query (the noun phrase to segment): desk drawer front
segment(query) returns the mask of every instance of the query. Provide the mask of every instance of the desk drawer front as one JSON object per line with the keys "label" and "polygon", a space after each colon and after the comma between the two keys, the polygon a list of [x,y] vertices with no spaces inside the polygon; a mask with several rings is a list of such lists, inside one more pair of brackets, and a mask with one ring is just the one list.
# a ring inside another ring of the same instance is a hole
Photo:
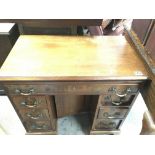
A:
{"label": "desk drawer front", "polygon": [[95,125],[95,129],[98,130],[114,130],[118,129],[121,122],[121,120],[117,119],[97,119]]}
{"label": "desk drawer front", "polygon": [[11,97],[13,102],[16,106],[18,109],[32,109],[43,108],[47,108],[47,102],[46,97],[42,96],[13,96]]}
{"label": "desk drawer front", "polygon": [[8,90],[9,94],[16,95],[25,95],[44,94],[71,94],[85,94],[83,95],[92,94],[114,94],[118,93],[122,94],[127,93],[133,94],[137,93],[138,89],[138,84],[127,84],[129,85],[121,84],[118,85],[114,83],[114,84],[95,83],[86,83],[72,82],[74,83],[68,82],[62,82],[64,83],[58,82],[60,83],[56,83],[50,84],[52,83],[47,84],[29,85],[30,84],[25,85],[21,85],[17,84],[18,85],[14,85],[8,84],[10,85],[5,85],[5,88]]}
{"label": "desk drawer front", "polygon": [[25,109],[27,110],[23,109],[25,110],[19,110],[20,115],[22,116],[23,120],[28,121],[50,121],[50,118],[48,109]]}
{"label": "desk drawer front", "polygon": [[99,99],[99,104],[102,106],[129,106],[131,105],[133,100],[135,97],[135,95],[131,95],[129,94],[123,97],[120,97],[112,94],[110,95],[101,95]]}
{"label": "desk drawer front", "polygon": [[49,121],[26,121],[25,124],[26,127],[28,132],[47,132],[53,130],[53,129]]}
{"label": "desk drawer front", "polygon": [[113,119],[114,118],[123,119],[126,115],[128,111],[128,108],[124,107],[102,107],[104,108],[100,108],[98,114],[97,118],[100,119]]}

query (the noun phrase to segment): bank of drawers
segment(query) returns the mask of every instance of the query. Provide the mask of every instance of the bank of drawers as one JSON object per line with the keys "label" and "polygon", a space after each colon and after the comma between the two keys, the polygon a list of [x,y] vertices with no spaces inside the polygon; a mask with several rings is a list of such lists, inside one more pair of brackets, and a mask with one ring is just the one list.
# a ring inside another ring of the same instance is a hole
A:
{"label": "bank of drawers", "polygon": [[[51,130],[55,130],[53,125],[51,119],[49,115],[50,114],[49,110],[50,102],[46,101],[50,99],[46,96],[62,94],[64,95],[66,94],[75,95],[92,95],[99,96],[97,103],[97,107],[93,106],[93,114],[95,110],[96,112],[93,116],[93,120],[92,131],[104,131],[119,130],[120,126],[128,113],[131,106],[135,97],[139,90],[140,86],[138,82],[132,83],[131,81],[127,81],[123,83],[119,82],[117,84],[112,82],[52,82],[36,83],[30,82],[32,83],[27,83],[5,84],[4,86],[8,94],[10,94],[13,102],[28,132],[43,132]],[[32,107],[31,104],[35,104]]]}
{"label": "bank of drawers", "polygon": [[[104,94],[99,96],[98,103],[95,116],[92,130],[109,131],[115,130],[113,131],[119,130],[131,107],[136,96],[138,92],[138,88],[136,92],[135,90],[139,87],[133,88],[131,88],[130,85],[126,85],[126,86],[122,88],[120,87],[117,88],[113,87],[111,89],[111,93]],[[120,88],[122,89],[117,89]]]}
{"label": "bank of drawers", "polygon": [[20,95],[22,96],[11,96],[11,99],[14,104],[15,107],[21,117],[23,123],[28,133],[35,132],[46,132],[54,130],[54,128],[55,128],[51,122],[50,109],[49,110],[50,106],[50,98],[45,96],[24,96]]}

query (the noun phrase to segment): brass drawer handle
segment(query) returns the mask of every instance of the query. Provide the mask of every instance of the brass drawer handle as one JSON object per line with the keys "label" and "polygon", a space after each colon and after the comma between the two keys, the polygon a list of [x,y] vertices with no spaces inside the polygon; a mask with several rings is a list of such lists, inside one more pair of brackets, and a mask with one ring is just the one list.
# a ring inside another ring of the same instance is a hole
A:
{"label": "brass drawer handle", "polygon": [[41,118],[42,116],[42,114],[40,113],[35,116],[33,114],[29,113],[25,114],[32,119],[35,119],[36,120]]}
{"label": "brass drawer handle", "polygon": [[103,117],[111,119],[116,117],[112,116],[111,116],[107,113],[109,112],[105,112],[104,114],[103,112]]}
{"label": "brass drawer handle", "polygon": [[122,98],[125,97],[130,93],[131,93],[131,88],[127,88],[126,91],[126,93],[122,94],[120,94],[118,93],[116,88],[112,88],[112,91],[115,92],[115,95]]}
{"label": "brass drawer handle", "polygon": [[17,89],[14,91],[18,94],[27,96],[28,95],[32,95],[30,94],[34,93],[34,89],[32,88],[28,90],[23,90]]}
{"label": "brass drawer handle", "polygon": [[47,130],[48,128],[48,126],[44,124],[42,125],[33,125],[35,124],[31,125],[32,130],[33,129],[40,130]]}
{"label": "brass drawer handle", "polygon": [[108,124],[110,128],[116,128],[116,126],[117,126],[115,122],[111,122]]}
{"label": "brass drawer handle", "polygon": [[112,105],[113,104],[118,106],[122,104],[124,102],[119,101],[121,102],[116,102],[112,101]]}
{"label": "brass drawer handle", "polygon": [[97,124],[97,128],[100,128],[101,129],[103,128],[110,129],[108,128],[113,129],[117,127],[117,124],[114,122],[100,122]]}
{"label": "brass drawer handle", "polygon": [[[29,103],[29,101],[21,102],[21,105],[23,105],[29,108],[33,108],[36,107],[37,105],[39,105],[39,102],[35,98],[33,102],[32,101]],[[30,104],[30,103],[32,103]]]}

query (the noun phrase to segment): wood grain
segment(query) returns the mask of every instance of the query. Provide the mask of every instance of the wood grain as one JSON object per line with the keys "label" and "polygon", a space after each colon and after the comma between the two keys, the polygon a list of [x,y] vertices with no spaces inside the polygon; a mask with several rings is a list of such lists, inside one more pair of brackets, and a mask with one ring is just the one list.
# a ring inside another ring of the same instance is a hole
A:
{"label": "wood grain", "polygon": [[57,113],[57,117],[61,117],[65,116],[70,115],[78,114],[82,112],[89,112],[90,103],[88,103],[86,97],[88,96],[76,95],[56,95],[55,98]]}
{"label": "wood grain", "polygon": [[42,35],[38,36],[32,35],[23,35],[19,37],[19,38],[0,71],[1,80],[5,79],[6,80],[58,80],[78,80],[84,78],[96,79],[103,80],[111,78],[118,79],[122,78],[127,79],[147,79],[147,73],[144,66],[142,62],[132,47],[123,36],[109,37],[111,36],[103,37],[78,37],[56,36],[50,36]]}

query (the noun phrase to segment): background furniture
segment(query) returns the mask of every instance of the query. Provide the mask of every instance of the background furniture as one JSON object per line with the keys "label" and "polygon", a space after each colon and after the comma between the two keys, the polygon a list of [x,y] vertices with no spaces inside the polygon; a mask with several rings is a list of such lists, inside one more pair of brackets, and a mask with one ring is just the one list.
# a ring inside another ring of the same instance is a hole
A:
{"label": "background furniture", "polygon": [[[11,50],[17,39],[19,35],[19,31],[18,30],[17,25],[16,25],[13,23],[0,23],[0,68]],[[0,95],[4,95],[5,93],[0,84]]]}
{"label": "background furniture", "polygon": [[[155,103],[154,105],[155,99],[155,61],[154,57],[155,49],[155,45],[154,47],[155,42],[154,37],[155,37],[154,26],[154,20],[148,19],[140,20],[133,20],[132,30],[131,32],[134,39],[134,42],[137,43],[138,50],[139,54],[144,62],[145,63],[145,67],[148,71],[150,79],[150,80],[145,89],[141,92],[146,104],[149,111],[148,115],[150,115],[150,119],[151,117],[153,123],[155,123]],[[144,119],[148,122],[144,114]]]}

